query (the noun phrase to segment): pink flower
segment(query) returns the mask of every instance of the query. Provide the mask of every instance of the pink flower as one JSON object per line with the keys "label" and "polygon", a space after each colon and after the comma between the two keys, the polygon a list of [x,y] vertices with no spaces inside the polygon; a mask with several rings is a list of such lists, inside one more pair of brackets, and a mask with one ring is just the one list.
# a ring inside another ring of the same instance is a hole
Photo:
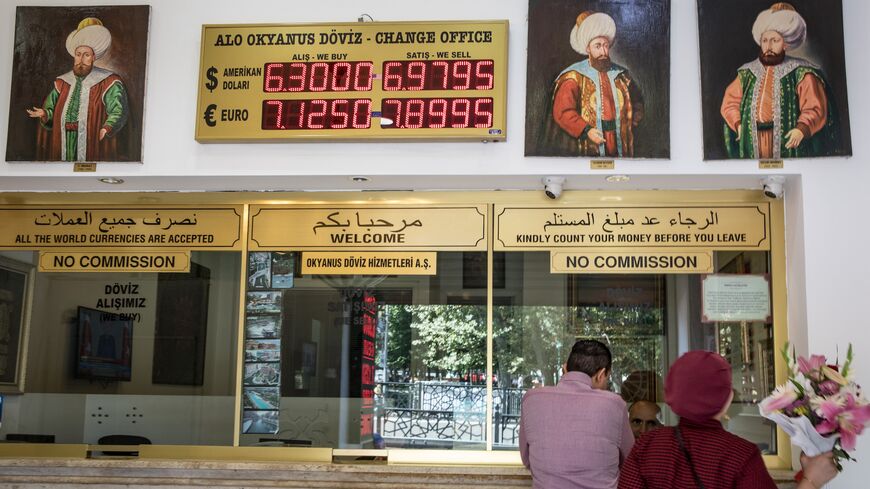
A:
{"label": "pink flower", "polygon": [[811,378],[816,379],[820,379],[820,372],[821,367],[827,365],[826,357],[822,355],[811,355],[809,360],[803,357],[798,357],[798,368],[799,372]]}
{"label": "pink flower", "polygon": [[833,395],[839,392],[841,386],[836,382],[832,380],[827,380],[820,383],[819,386],[819,391],[821,395],[828,396]]}
{"label": "pink flower", "polygon": [[870,419],[870,405],[858,405],[854,396],[850,393],[846,393],[845,398],[840,400],[828,399],[821,402],[819,406],[819,413],[825,420],[816,426],[816,430],[821,434],[839,433],[841,445],[844,450],[850,451],[855,448],[857,435],[861,434],[865,425]]}
{"label": "pink flower", "polygon": [[768,414],[772,412],[782,410],[792,405],[798,399],[798,394],[791,383],[787,383],[777,387],[771,395],[761,401],[760,406],[761,409],[764,414]]}

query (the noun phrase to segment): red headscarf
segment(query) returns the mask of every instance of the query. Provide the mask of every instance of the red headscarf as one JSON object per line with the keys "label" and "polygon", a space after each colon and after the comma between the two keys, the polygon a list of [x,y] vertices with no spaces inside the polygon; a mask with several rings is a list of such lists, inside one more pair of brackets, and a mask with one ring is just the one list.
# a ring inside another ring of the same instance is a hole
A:
{"label": "red headscarf", "polygon": [[711,420],[722,411],[732,391],[731,366],[721,355],[707,351],[692,351],[683,355],[672,364],[665,382],[665,401],[679,417],[700,422]]}

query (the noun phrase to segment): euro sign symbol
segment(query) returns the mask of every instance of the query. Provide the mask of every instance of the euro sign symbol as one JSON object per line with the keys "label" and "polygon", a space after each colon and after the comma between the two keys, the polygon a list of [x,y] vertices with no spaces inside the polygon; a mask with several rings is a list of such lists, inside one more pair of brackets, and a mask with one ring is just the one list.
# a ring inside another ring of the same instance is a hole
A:
{"label": "euro sign symbol", "polygon": [[216,121],[214,119],[214,112],[217,108],[216,104],[209,104],[206,109],[203,117],[205,122],[209,127],[213,127],[216,125]]}
{"label": "euro sign symbol", "polygon": [[207,70],[206,75],[209,81],[204,85],[211,93],[217,85],[218,84],[217,79],[214,75],[217,73],[217,69],[213,66]]}

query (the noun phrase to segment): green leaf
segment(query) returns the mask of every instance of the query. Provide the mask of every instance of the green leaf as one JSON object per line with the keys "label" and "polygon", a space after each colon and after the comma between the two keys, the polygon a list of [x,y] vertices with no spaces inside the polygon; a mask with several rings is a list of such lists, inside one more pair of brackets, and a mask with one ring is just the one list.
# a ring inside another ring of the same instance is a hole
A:
{"label": "green leaf", "polygon": [[790,382],[795,386],[799,393],[801,398],[805,396],[805,391],[804,387],[795,380],[793,379],[789,379]]}
{"label": "green leaf", "polygon": [[842,372],[841,372],[844,377],[848,376],[848,375],[853,358],[853,350],[852,345],[850,342],[847,352],[846,360],[842,368]]}
{"label": "green leaf", "polygon": [[780,352],[787,365],[789,364],[790,360],[788,350],[789,346],[789,342],[785,342]]}

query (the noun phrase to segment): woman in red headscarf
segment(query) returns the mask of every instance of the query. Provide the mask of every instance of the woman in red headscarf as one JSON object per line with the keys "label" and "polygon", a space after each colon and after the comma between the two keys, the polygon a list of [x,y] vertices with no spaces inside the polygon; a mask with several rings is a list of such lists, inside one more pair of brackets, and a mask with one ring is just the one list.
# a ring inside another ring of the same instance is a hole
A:
{"label": "woman in red headscarf", "polygon": [[[648,433],[637,441],[620,473],[618,489],[757,489],[776,489],[776,485],[770,476],[758,448],[752,443],[728,432],[723,428],[721,421],[733,398],[731,367],[720,355],[705,351],[694,351],[685,354],[672,365],[665,382],[665,398],[667,403],[680,418],[678,426],[664,428]],[[829,452],[815,457],[801,456],[804,478],[797,487],[801,489],[819,489],[838,473]]]}

